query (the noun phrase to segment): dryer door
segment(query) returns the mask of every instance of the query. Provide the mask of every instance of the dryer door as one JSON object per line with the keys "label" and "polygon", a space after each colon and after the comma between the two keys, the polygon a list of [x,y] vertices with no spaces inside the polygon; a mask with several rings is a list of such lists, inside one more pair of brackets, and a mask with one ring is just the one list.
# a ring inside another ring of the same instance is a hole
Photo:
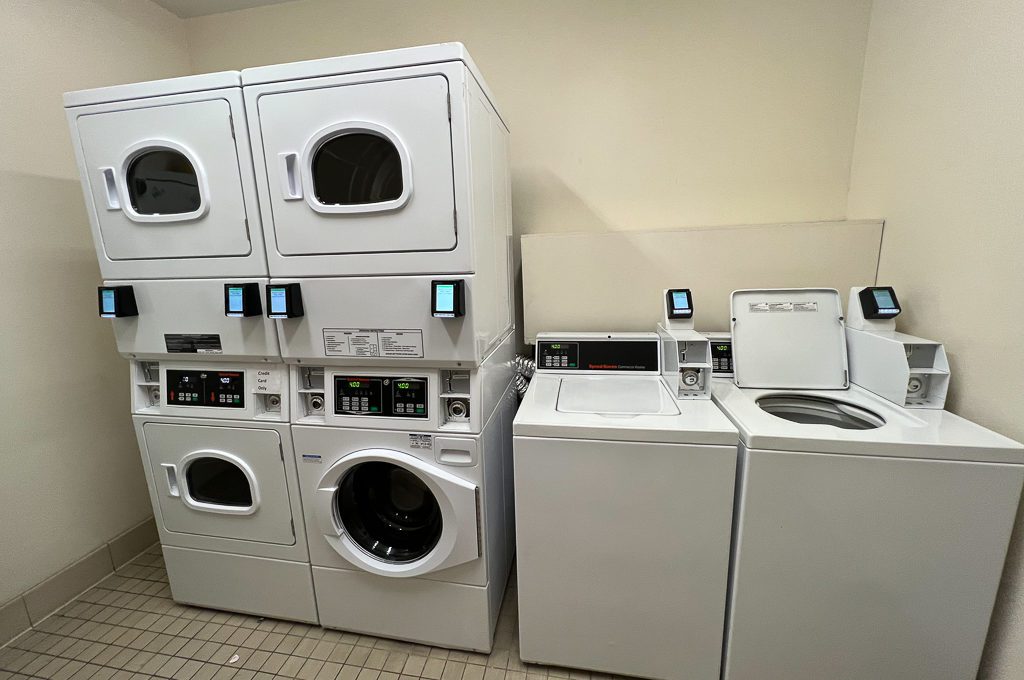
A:
{"label": "dryer door", "polygon": [[142,429],[163,525],[167,531],[292,546],[295,542],[286,476],[279,434],[274,430],[267,429],[146,423]]}
{"label": "dryer door", "polygon": [[368,449],[345,456],[326,472],[317,486],[314,504],[317,521],[325,538],[335,551],[359,568],[379,575],[399,577],[417,576],[467,562],[480,557],[477,486],[405,453],[383,449]]}
{"label": "dryer door", "polygon": [[[258,115],[268,180],[272,221],[278,251],[284,256],[361,254],[399,252],[447,251],[456,247],[455,207],[451,132],[448,111],[448,81],[439,74],[395,80],[306,89],[263,95],[258,99]],[[337,274],[346,274],[343,264]]]}
{"label": "dryer door", "polygon": [[133,260],[212,257],[246,257],[251,251],[239,158],[232,125],[232,107],[241,105],[240,95],[233,92],[213,99],[208,92],[203,100],[144,105],[85,113],[75,118],[82,154],[80,171],[84,176],[104,253],[112,260]]}

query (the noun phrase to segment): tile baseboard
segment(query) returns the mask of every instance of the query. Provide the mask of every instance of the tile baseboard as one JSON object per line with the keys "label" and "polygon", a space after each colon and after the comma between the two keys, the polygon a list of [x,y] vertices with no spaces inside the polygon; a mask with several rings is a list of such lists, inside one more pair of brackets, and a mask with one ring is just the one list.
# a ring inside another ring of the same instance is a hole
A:
{"label": "tile baseboard", "polygon": [[101,545],[73,563],[0,607],[0,647],[35,625],[86,590],[105,578],[159,540],[155,520],[151,517]]}

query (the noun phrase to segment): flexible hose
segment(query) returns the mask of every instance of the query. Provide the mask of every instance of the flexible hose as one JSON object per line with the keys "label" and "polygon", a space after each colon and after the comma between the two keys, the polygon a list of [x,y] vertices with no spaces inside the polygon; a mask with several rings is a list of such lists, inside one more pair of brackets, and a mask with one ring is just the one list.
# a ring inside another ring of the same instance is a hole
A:
{"label": "flexible hose", "polygon": [[513,366],[517,373],[528,380],[533,377],[536,370],[536,364],[533,359],[522,355],[516,355],[513,360]]}

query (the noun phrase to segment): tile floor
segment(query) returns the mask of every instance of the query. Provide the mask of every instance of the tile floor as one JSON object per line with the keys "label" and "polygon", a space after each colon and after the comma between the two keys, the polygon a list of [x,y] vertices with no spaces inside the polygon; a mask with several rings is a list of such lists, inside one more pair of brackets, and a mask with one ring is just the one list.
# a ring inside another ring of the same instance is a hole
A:
{"label": "tile floor", "polygon": [[514,585],[506,595],[498,623],[494,649],[490,655],[457,651],[322,629],[314,626],[185,606],[172,602],[161,550],[158,544],[0,650],[0,680],[46,679],[51,680],[293,680],[410,680],[417,677],[438,680],[529,680],[546,677],[607,679],[612,676],[521,663],[518,654]]}

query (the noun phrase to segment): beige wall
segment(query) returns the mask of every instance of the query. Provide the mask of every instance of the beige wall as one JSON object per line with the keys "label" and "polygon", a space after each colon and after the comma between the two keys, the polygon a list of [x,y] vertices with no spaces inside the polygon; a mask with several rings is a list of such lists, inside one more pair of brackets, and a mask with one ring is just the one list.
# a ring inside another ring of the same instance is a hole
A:
{"label": "beige wall", "polygon": [[[895,285],[908,312],[898,320],[903,331],[944,340],[953,372],[948,408],[1017,439],[1024,440],[1024,359],[1020,345],[1024,332],[1024,116],[1024,5],[1018,0],[995,0],[965,3],[960,0],[877,0],[872,14],[849,199],[850,216],[885,216],[886,224],[878,283]],[[982,678],[1022,678],[1024,672],[1024,527],[1020,521],[990,637]]]}
{"label": "beige wall", "polygon": [[4,304],[0,346],[1,406],[0,417],[0,604],[35,584],[152,514],[129,414],[127,364],[117,356],[110,325],[96,317],[95,288],[100,279],[61,100],[63,91],[184,74],[190,70],[182,22],[146,0],[0,0],[0,267]]}
{"label": "beige wall", "polygon": [[844,213],[870,0],[700,1],[540,0],[407,0],[304,0],[187,20],[187,31],[194,70],[200,72],[454,40],[464,41],[485,74],[511,127],[514,222],[519,233],[585,230],[650,229],[841,218]]}
{"label": "beige wall", "polygon": [[[846,292],[851,286],[873,284],[878,263],[882,232],[881,220],[862,220],[698,229],[526,235],[522,240],[523,299],[526,341],[532,343],[539,331],[651,331],[663,320],[665,288],[690,287],[695,301],[693,324],[700,330],[728,330],[730,326],[730,292],[741,288],[830,287]],[[642,260],[646,266],[637,269],[622,263]]]}

